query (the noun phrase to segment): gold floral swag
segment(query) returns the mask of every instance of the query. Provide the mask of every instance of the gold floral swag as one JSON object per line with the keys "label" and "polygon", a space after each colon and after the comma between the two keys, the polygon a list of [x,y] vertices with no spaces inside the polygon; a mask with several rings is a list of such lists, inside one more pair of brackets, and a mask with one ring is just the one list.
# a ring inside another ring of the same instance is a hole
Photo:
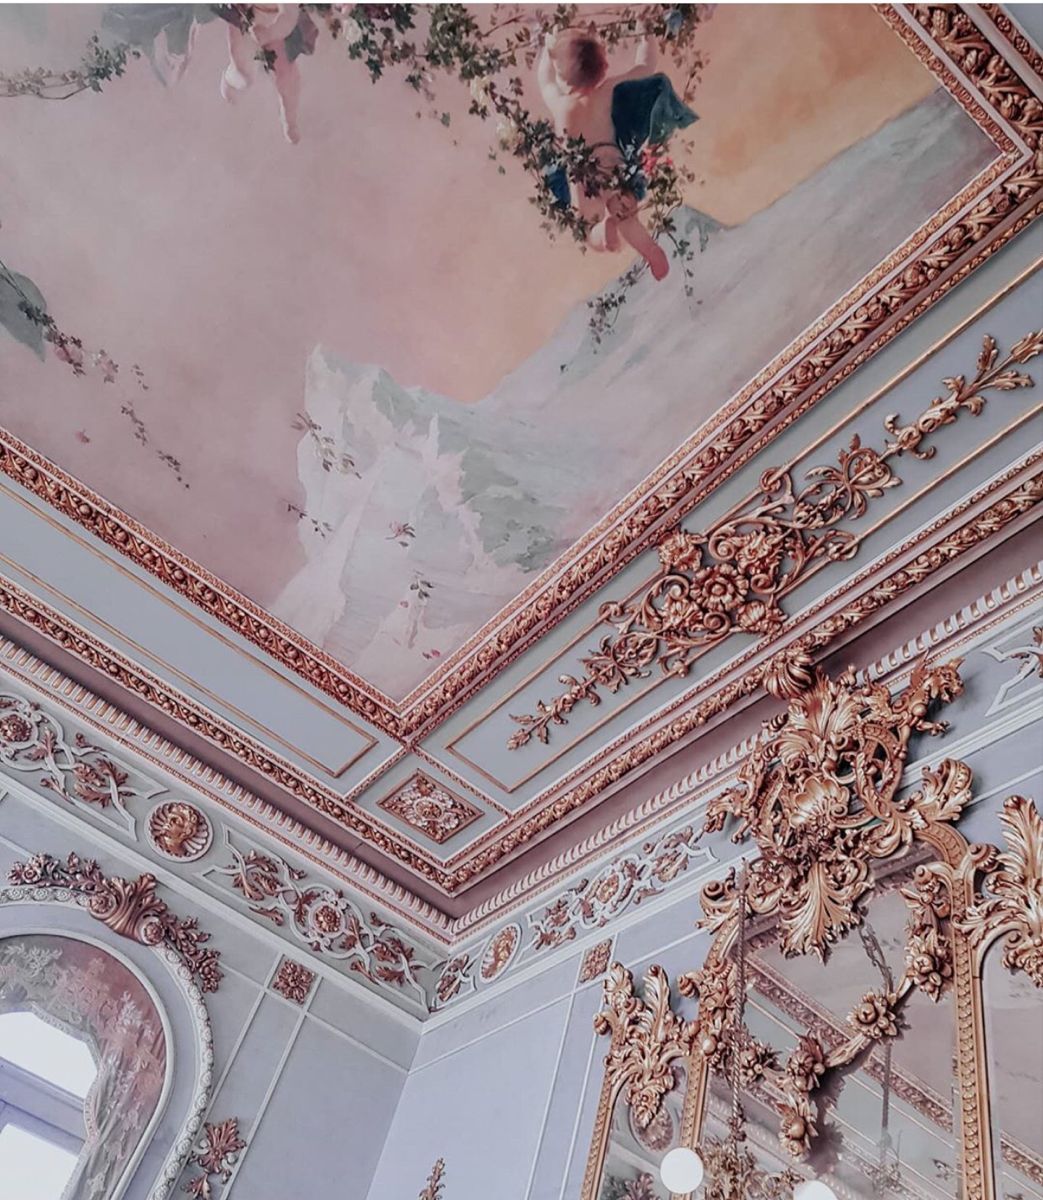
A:
{"label": "gold floral swag", "polygon": [[[765,723],[756,747],[739,770],[737,784],[708,804],[704,832],[717,833],[734,824],[732,840],[757,847],[737,878],[735,869],[703,886],[699,925],[715,936],[702,966],[677,978],[677,992],[697,1002],[696,1018],[687,1022],[672,1008],[669,982],[661,966],[650,967],[641,993],[623,964],[614,963],[604,985],[604,1004],[595,1021],[596,1032],[611,1038],[581,1200],[600,1200],[616,1183],[606,1177],[606,1160],[616,1104],[626,1105],[632,1130],[647,1130],[662,1112],[666,1096],[685,1080],[679,1146],[697,1149],[706,1166],[706,1197],[790,1196],[802,1176],[792,1169],[773,1176],[758,1170],[739,1132],[739,1162],[715,1178],[723,1144],[705,1135],[712,1078],[758,1079],[774,1098],[779,1148],[794,1166],[807,1161],[821,1133],[830,1077],[859,1063],[900,1036],[902,1011],[915,992],[936,1003],[952,992],[956,1024],[954,1135],[958,1135],[963,1200],[994,1200],[996,1192],[985,1044],[982,966],[986,950],[1002,937],[1002,963],[1043,990],[1043,819],[1030,800],[1015,796],[1005,802],[1000,817],[1007,848],[970,844],[954,827],[972,797],[972,769],[953,758],[925,768],[918,790],[901,790],[911,738],[944,733],[945,723],[932,719],[936,709],[961,695],[960,660],[933,667],[920,662],[898,695],[848,669],[834,680],[815,668],[800,649],[776,658],[765,686],[788,707]],[[894,873],[900,862],[904,873],[900,894],[908,909],[902,973],[867,992],[846,1018],[846,1038],[828,1045],[812,1030],[800,1036],[786,1059],[751,1035],[742,1022],[737,941],[748,920],[787,958],[814,954],[825,966],[838,943],[854,932],[872,942],[864,914],[869,899],[880,891],[879,874]],[[652,1178],[645,1173],[618,1194],[655,1198]]]}

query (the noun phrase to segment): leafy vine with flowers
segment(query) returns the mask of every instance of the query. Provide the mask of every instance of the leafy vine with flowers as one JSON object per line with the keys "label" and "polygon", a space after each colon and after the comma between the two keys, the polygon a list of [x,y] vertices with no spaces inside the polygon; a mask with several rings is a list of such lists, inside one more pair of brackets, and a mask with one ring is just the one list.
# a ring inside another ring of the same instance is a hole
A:
{"label": "leafy vine with flowers", "polygon": [[656,663],[665,676],[686,676],[700,655],[734,634],[773,635],[787,618],[780,602],[818,566],[854,557],[861,539],[840,523],[863,517],[872,502],[902,483],[892,464],[904,454],[929,460],[937,451],[924,440],[966,413],[977,417],[985,408],[987,391],[1010,391],[1033,385],[1031,377],[1015,369],[1043,352],[1042,330],[1025,335],[1002,357],[994,338],[985,336],[973,377],[957,376],[943,381],[948,394],[937,397],[912,421],[902,426],[896,414],[883,421],[889,438],[880,450],[864,445],[857,434],[838,453],[836,463],[808,468],[802,487],[797,486],[792,469],[778,468],[763,472],[759,492],[748,505],[700,533],[676,527],[659,542],[660,570],[641,595],[623,602],[609,601],[601,605],[598,618],[615,630],[582,658],[583,677],[561,674],[564,690],[549,702],[538,699],[534,712],[508,715],[518,727],[508,740],[508,749],[519,749],[534,739],[548,744],[552,725],[565,725],[578,703],[600,704],[604,690],[614,694],[634,679],[646,677]]}
{"label": "leafy vine with flowers", "polygon": [[[504,159],[514,161],[529,178],[530,198],[549,237],[565,234],[584,244],[590,229],[582,215],[557,197],[549,179],[557,170],[590,195],[612,192],[632,197],[652,238],[668,241],[685,276],[685,293],[691,297],[692,262],[707,238],[700,228],[697,247],[675,221],[683,201],[683,184],[696,178],[689,166],[667,154],[663,145],[647,145],[609,165],[583,137],[560,137],[549,118],[530,111],[522,70],[532,71],[547,39],[580,27],[596,36],[609,52],[650,40],[672,65],[683,102],[692,98],[705,64],[695,34],[714,6],[705,4],[626,4],[611,6],[492,4],[473,8],[460,4],[308,4],[285,6],[225,4],[192,9],[191,22],[225,24],[257,43],[254,56],[265,70],[278,78],[281,59],[294,62],[299,55],[313,53],[320,33],[346,50],[348,59],[363,67],[374,82],[396,75],[426,103],[428,114],[448,128],[452,116],[438,105],[435,85],[446,77],[470,89],[469,115],[496,123],[490,156],[505,175]],[[190,45],[184,10],[155,17],[136,44],[118,20],[91,38],[78,65],[63,71],[32,67],[0,75],[0,96],[66,100],[85,91],[98,91],[124,75],[132,58],[153,57],[158,36],[176,23],[178,41]],[[611,329],[629,292],[648,268],[638,261],[588,304],[589,331],[596,347]],[[299,24],[288,36],[273,43],[265,32],[273,12],[297,11]],[[287,137],[297,141],[296,123],[285,121]],[[55,343],[71,345],[75,356],[75,338]],[[44,310],[49,329],[59,332]]]}

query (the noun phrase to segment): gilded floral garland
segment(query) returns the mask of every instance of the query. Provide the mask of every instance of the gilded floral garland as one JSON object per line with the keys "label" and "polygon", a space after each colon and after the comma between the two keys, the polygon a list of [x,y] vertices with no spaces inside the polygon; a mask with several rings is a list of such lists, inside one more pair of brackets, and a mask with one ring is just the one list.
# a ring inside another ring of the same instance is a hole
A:
{"label": "gilded floral garland", "polygon": [[956,421],[963,411],[975,417],[985,409],[986,393],[1033,386],[1031,377],[1015,369],[1043,352],[1043,330],[1022,337],[1002,359],[994,338],[986,335],[973,378],[959,376],[945,380],[947,395],[935,398],[909,425],[890,415],[883,424],[890,437],[880,450],[863,445],[857,434],[838,454],[837,463],[813,466],[798,489],[790,469],[774,468],[762,474],[759,494],[739,515],[727,517],[700,534],[677,527],[659,544],[660,572],[639,598],[624,602],[607,601],[599,610],[599,619],[616,630],[582,659],[584,677],[561,676],[567,688],[550,702],[538,701],[535,712],[510,716],[520,728],[507,740],[509,749],[518,749],[534,739],[547,744],[552,725],[565,725],[577,703],[599,704],[604,691],[614,694],[633,679],[647,677],[656,664],[665,676],[686,676],[699,656],[738,632],[768,637],[778,631],[786,617],[780,601],[801,582],[816,563],[849,559],[857,553],[860,539],[841,522],[859,520],[873,501],[902,483],[892,464],[905,453],[928,460],[937,450],[924,439]]}
{"label": "gilded floral garland", "polygon": [[11,884],[33,888],[62,890],[80,897],[89,913],[117,934],[149,946],[165,945],[178,954],[204,992],[215,992],[223,975],[218,967],[219,952],[202,946],[211,936],[199,929],[195,918],[177,918],[156,894],[156,878],[148,873],[130,881],[104,874],[96,861],[70,853],[64,863],[47,854],[38,854],[23,862],[15,862],[8,873]]}

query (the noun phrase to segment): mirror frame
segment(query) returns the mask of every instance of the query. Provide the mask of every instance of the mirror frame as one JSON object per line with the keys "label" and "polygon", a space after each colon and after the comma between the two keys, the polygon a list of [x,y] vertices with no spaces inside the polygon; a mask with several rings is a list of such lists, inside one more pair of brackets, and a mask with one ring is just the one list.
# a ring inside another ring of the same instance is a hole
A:
{"label": "mirror frame", "polygon": [[[854,1035],[829,1053],[808,1034],[778,1074],[788,1080],[787,1110],[792,1119],[782,1143],[796,1161],[804,1157],[817,1130],[811,1098],[828,1071],[850,1064],[883,1038],[896,1036],[900,1008],[915,989],[936,1000],[951,989],[954,999],[961,1171],[964,1200],[996,1200],[981,974],[985,952],[1002,935],[1005,965],[1023,970],[1043,989],[1043,883],[1033,865],[1043,860],[1043,820],[1029,799],[1010,797],[1001,816],[1008,850],[971,844],[953,827],[971,798],[972,773],[967,764],[949,758],[924,771],[919,791],[899,794],[912,735],[941,733],[946,725],[927,718],[932,709],[961,695],[960,660],[933,667],[921,662],[898,694],[849,670],[832,680],[799,649],[779,658],[766,683],[771,694],[788,701],[788,710],[766,722],[759,742],[739,771],[737,784],[709,803],[704,831],[718,833],[729,819],[737,819],[736,843],[751,835],[758,851],[747,859],[747,918],[774,917],[780,946],[786,956],[814,953],[826,961],[830,947],[861,924],[864,903],[874,894],[873,862],[900,861],[919,843],[933,858],[916,866],[903,896],[910,908],[905,968],[892,993],[870,992],[848,1018]],[[605,984],[605,1006],[595,1019],[596,1032],[612,1035],[580,1200],[596,1200],[601,1183],[615,1105],[621,1093],[643,1127],[653,1119],[673,1083],[672,1060],[687,1057],[687,1081],[679,1143],[696,1149],[703,1127],[711,1073],[726,1051],[728,1025],[733,1018],[734,988],[728,955],[737,938],[739,891],[733,871],[703,887],[701,926],[715,935],[702,967],[679,976],[678,990],[699,1002],[696,1019],[685,1023],[670,1009],[669,986],[661,967],[649,969],[644,1001],[635,994],[631,974],[618,962]]]}

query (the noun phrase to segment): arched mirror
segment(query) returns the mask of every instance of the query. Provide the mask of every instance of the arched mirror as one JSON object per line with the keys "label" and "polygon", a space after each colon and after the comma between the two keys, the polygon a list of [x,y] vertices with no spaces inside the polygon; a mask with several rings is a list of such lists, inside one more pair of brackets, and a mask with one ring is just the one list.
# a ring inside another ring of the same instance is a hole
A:
{"label": "arched mirror", "polygon": [[0,938],[0,1176],[20,1200],[77,1200],[110,1195],[124,1173],[160,1103],[166,1074],[167,1045],[163,1022],[150,993],[134,971],[103,947],[69,936],[35,933]]}
{"label": "arched mirror", "polygon": [[1006,849],[987,849],[980,862],[981,877],[965,927],[976,951],[975,969],[981,980],[984,1020],[983,1070],[988,1088],[994,1195],[1000,1200],[1040,1200],[1043,1196],[1043,945],[1043,815],[1029,798],[1009,797],[1000,816]]}
{"label": "arched mirror", "polygon": [[[953,989],[943,987],[934,998],[910,983],[910,926],[913,916],[906,892],[915,895],[915,861],[906,861],[896,869],[880,868],[861,923],[833,945],[825,961],[814,954],[787,957],[781,950],[775,921],[752,923],[745,954],[746,1001],[743,1021],[749,1036],[740,1049],[738,1100],[741,1106],[746,1147],[763,1177],[820,1180],[839,1197],[907,1196],[938,1200],[959,1195],[963,1167],[960,1144],[959,1085],[954,1069],[958,1042]],[[710,1145],[725,1146],[734,1109],[734,1065],[728,1052],[712,1056],[698,1138],[708,1170],[712,1168]],[[725,956],[737,975],[738,947],[733,944]]]}

